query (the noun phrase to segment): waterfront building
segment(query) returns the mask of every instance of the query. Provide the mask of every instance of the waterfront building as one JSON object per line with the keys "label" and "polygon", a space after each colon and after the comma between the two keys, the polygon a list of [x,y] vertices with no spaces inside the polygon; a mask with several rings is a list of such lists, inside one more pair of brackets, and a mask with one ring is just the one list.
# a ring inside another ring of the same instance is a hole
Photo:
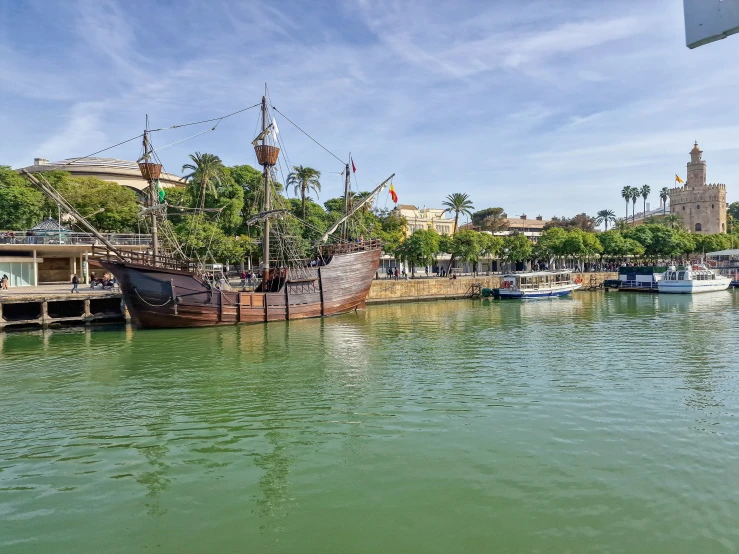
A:
{"label": "waterfront building", "polygon": [[[509,217],[505,214],[502,216],[508,220],[508,229],[492,233],[497,236],[505,236],[517,233],[528,237],[532,242],[536,243],[543,231],[545,225],[551,220],[545,220],[540,214],[532,219],[523,214],[518,217]],[[459,226],[460,230],[465,229],[480,231],[482,227],[476,226],[472,222]]]}
{"label": "waterfront building", "polygon": [[[75,177],[94,177],[104,181],[114,182],[122,186],[128,187],[140,194],[148,186],[148,182],[143,179],[137,163],[130,161],[108,158],[99,158],[89,157],[81,159],[68,159],[54,162],[50,162],[43,158],[34,158],[34,165],[23,168],[30,173],[37,173],[56,170],[62,170],[70,173]],[[184,183],[179,176],[168,173],[162,172],[159,181],[162,188],[175,187],[185,187]]]}
{"label": "waterfront building", "polygon": [[684,186],[671,188],[670,193],[670,213],[680,216],[685,226],[692,232],[709,234],[726,233],[726,188],[724,184],[706,184],[706,161],[702,159],[702,153],[696,141],[694,147],[690,152],[691,160],[687,165],[687,179]]}
{"label": "waterfront building", "polygon": [[[47,218],[31,229],[24,231],[8,231],[0,233],[0,276],[8,274],[10,287],[34,286],[55,283],[68,283],[73,275],[77,275],[83,283],[89,282],[89,273],[95,270],[95,262],[89,259],[97,249],[105,248],[96,237],[89,233],[74,232],[53,218]],[[123,246],[128,250],[143,251],[151,247],[151,236],[147,234],[106,234],[105,238],[113,244]],[[98,266],[101,274],[103,269]]]}
{"label": "waterfront building", "polygon": [[392,211],[398,215],[405,218],[407,222],[406,229],[406,236],[410,236],[415,230],[434,230],[441,235],[450,235],[453,233],[454,221],[454,217],[449,217],[449,213],[440,208],[428,208],[424,207],[420,209],[413,205],[398,204]]}

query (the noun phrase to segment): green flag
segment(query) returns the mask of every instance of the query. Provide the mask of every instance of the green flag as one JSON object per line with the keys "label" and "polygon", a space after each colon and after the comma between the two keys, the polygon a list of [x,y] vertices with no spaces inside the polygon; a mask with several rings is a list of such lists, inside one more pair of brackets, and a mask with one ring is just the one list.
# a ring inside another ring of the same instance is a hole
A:
{"label": "green flag", "polygon": [[166,193],[163,187],[161,187],[159,179],[158,181],[157,179],[156,183],[159,201],[160,203],[165,201]]}

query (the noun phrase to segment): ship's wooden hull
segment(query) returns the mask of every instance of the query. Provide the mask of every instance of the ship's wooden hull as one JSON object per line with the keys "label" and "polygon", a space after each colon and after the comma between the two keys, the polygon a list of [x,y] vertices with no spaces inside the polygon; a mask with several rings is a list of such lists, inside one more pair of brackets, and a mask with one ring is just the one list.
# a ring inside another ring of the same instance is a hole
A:
{"label": "ship's wooden hull", "polygon": [[215,290],[192,273],[127,262],[101,261],[102,265],[116,276],[133,323],[142,328],[175,328],[257,323],[336,315],[364,307],[367,294],[377,270],[381,253],[380,248],[334,255],[326,265],[308,269],[309,278],[291,282],[289,278],[278,292],[244,292]]}

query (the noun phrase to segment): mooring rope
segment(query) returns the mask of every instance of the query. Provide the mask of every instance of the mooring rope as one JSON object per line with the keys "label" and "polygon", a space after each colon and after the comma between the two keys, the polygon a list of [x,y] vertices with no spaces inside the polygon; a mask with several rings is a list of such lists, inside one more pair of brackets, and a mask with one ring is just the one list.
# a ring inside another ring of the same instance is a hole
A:
{"label": "mooring rope", "polygon": [[169,302],[173,300],[171,296],[170,297],[165,303],[159,305],[153,304],[150,303],[143,298],[138,291],[139,290],[135,287],[134,286],[134,290],[141,301],[148,305],[152,307],[161,307],[166,306]]}

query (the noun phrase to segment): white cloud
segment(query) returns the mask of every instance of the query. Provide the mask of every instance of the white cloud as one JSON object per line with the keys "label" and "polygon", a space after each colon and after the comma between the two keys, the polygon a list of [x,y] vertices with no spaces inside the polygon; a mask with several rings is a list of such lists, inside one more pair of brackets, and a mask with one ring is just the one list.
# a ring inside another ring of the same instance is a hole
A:
{"label": "white cloud", "polygon": [[[437,206],[449,192],[469,192],[478,208],[502,204],[509,213],[569,214],[620,206],[620,186],[660,179],[684,167],[693,138],[703,144],[712,180],[726,181],[732,196],[739,163],[718,152],[732,148],[738,131],[730,124],[739,114],[734,98],[739,76],[725,66],[739,48],[739,39],[730,39],[691,52],[684,48],[681,11],[671,0],[629,0],[615,4],[553,0],[530,2],[503,0],[493,3],[431,4],[370,0],[332,5],[288,2],[257,8],[256,4],[191,0],[173,9],[156,3],[143,15],[122,1],[89,2],[85,0],[26,14],[41,27],[67,17],[72,32],[27,47],[23,35],[10,29],[0,37],[0,71],[12,78],[0,80],[7,132],[18,140],[0,142],[0,163],[20,160],[24,166],[35,156],[63,158],[87,154],[140,132],[147,113],[155,127],[212,117],[258,102],[267,81],[274,104],[342,158],[351,150],[360,164],[361,187],[395,172],[402,202]],[[256,113],[249,112],[221,122],[217,130],[167,150],[161,154],[169,171],[177,171],[192,150],[217,152],[227,163],[254,163],[250,145],[257,122]],[[289,125],[279,121],[290,160],[332,172],[339,163]],[[189,128],[154,137],[161,146],[196,133]],[[130,159],[138,154],[138,146],[125,145],[109,155]],[[321,198],[341,193],[338,182],[328,181]]]}

